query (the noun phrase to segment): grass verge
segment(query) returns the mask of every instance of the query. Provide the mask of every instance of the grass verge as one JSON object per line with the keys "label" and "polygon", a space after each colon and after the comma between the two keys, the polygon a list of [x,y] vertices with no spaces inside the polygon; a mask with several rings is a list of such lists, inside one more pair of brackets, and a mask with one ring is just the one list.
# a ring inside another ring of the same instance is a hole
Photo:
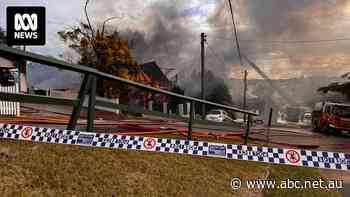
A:
{"label": "grass verge", "polygon": [[[0,140],[0,185],[1,196],[128,196],[232,196],[230,181],[233,176],[238,176],[246,178],[251,177],[259,178],[266,166],[256,163],[248,163],[244,162],[173,154],[157,153],[148,153],[137,151],[116,150],[63,145],[58,145],[20,141]],[[243,190],[235,195],[245,195],[249,191]]]}
{"label": "grass verge", "polygon": [[[1,196],[256,196],[260,191],[249,190],[245,187],[238,191],[231,191],[230,180],[234,177],[239,177],[243,180],[264,178],[268,164],[242,161],[173,154],[118,150],[75,146],[6,140],[0,140],[0,190]],[[271,177],[280,178],[287,178],[293,175],[301,169],[285,166],[281,167],[272,165]],[[306,173],[303,169],[297,176],[318,176],[317,170]],[[275,195],[276,193],[264,191],[266,196]],[[282,193],[282,196],[287,196],[292,193]]]}

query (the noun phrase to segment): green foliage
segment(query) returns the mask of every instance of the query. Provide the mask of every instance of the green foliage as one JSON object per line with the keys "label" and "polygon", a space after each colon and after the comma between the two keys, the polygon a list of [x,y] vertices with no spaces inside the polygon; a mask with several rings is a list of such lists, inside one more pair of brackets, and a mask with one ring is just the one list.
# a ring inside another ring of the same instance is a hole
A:
{"label": "green foliage", "polygon": [[[69,47],[76,51],[80,56],[79,64],[90,66],[96,68],[101,71],[107,73],[127,79],[132,80],[136,80],[136,75],[138,70],[138,65],[133,60],[127,40],[122,39],[117,31],[107,34],[102,33],[98,29],[94,35],[88,25],[80,22],[80,26],[64,31],[57,32],[60,38],[69,45]],[[127,98],[128,87],[117,82],[106,80],[99,80],[98,85],[102,88],[98,88],[98,93],[100,96],[104,96],[112,98],[121,97]]]}

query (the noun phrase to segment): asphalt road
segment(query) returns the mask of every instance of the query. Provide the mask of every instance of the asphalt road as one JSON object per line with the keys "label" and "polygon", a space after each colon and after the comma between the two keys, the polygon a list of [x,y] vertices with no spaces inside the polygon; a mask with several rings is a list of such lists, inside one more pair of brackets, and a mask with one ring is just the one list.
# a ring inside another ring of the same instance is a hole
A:
{"label": "asphalt road", "polygon": [[[284,143],[303,145],[302,144],[319,146],[319,150],[333,151],[350,152],[350,135],[338,136],[312,132],[310,128],[304,128],[292,123],[288,123],[288,124],[276,127],[272,127],[269,131],[265,126],[256,126],[251,129],[251,137],[261,140],[270,139],[270,146],[277,146],[272,142],[277,142],[279,146],[283,146]],[[99,132],[113,132],[124,131],[117,126],[120,122],[148,127],[163,128],[172,128],[186,130],[187,128],[187,123],[169,119],[147,116],[141,119],[139,118],[129,118],[121,120],[117,120],[109,118],[110,113],[106,116],[111,120],[105,121],[109,124],[102,125],[96,124],[94,131]],[[33,114],[33,116],[45,116],[49,115],[54,116],[59,115],[56,113],[70,115],[72,108],[70,107],[61,107],[49,105],[23,104],[27,107],[35,109],[38,111]],[[202,131],[215,133],[216,132],[220,132],[243,133],[245,129],[231,126],[222,126],[210,124],[193,124],[193,131]],[[53,128],[65,129],[66,125],[54,125],[37,125],[35,126],[55,127]],[[76,130],[85,130],[85,126],[79,125]]]}

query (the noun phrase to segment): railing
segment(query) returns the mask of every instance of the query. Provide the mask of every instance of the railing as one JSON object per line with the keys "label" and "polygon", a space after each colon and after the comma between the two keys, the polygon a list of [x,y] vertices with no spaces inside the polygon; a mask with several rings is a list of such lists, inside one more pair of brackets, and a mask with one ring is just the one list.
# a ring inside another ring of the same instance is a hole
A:
{"label": "railing", "polygon": [[140,83],[122,78],[109,74],[101,72],[96,69],[82,65],[72,64],[63,61],[37,54],[16,49],[1,45],[0,48],[0,55],[10,56],[42,64],[76,72],[83,74],[84,76],[78,95],[77,99],[68,99],[53,97],[41,96],[24,94],[10,93],[0,93],[0,100],[20,102],[40,103],[58,105],[64,105],[73,106],[73,110],[67,128],[69,130],[74,130],[81,111],[83,107],[83,103],[86,95],[89,95],[88,108],[87,131],[92,131],[94,123],[94,116],[95,105],[112,108],[117,108],[122,110],[127,109],[133,111],[132,105],[129,109],[127,106],[96,100],[96,92],[97,78],[101,78],[109,80],[112,80],[147,91],[155,93],[163,94],[170,97],[174,97],[185,100],[190,102],[190,114],[188,120],[188,139],[192,139],[192,125],[194,121],[195,111],[195,104],[198,103],[204,104],[231,111],[243,113],[248,115],[248,121],[246,122],[245,139],[245,143],[247,143],[250,127],[251,117],[259,114],[234,107],[223,105],[195,98],[182,95],[148,86]]}
{"label": "railing", "polygon": [[[20,106],[19,102],[15,102],[5,101],[0,100],[0,116],[20,116]],[[1,86],[0,84],[0,92],[9,93],[19,93],[19,88],[17,82],[15,85],[11,86]]]}

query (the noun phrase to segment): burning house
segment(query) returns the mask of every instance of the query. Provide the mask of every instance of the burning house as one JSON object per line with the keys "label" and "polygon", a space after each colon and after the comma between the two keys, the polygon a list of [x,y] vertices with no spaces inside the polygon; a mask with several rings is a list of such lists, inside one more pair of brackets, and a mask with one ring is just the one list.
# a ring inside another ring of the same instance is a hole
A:
{"label": "burning house", "polygon": [[[173,84],[166,76],[162,71],[155,61],[151,61],[140,65],[136,67],[128,67],[131,76],[130,79],[153,87],[169,91],[172,91],[174,88]],[[156,106],[160,105],[165,102],[168,102],[168,98],[165,96],[160,94],[156,94],[149,92],[144,92],[141,90],[134,89],[136,90],[129,92],[129,98],[132,98],[136,100],[136,103],[144,102],[142,105],[146,108],[148,108],[149,102],[152,101]]]}
{"label": "burning house", "polygon": [[[124,64],[114,65],[121,71],[118,75],[124,78],[138,82],[146,85],[165,90],[170,91],[174,88],[172,83],[161,70],[155,61],[151,61],[153,62],[148,62],[141,65],[134,65]],[[114,84],[113,87],[119,86],[119,88],[111,88],[110,92],[106,91],[104,97],[119,98],[123,102],[132,102],[139,105],[143,105],[146,109],[148,107],[149,101],[153,101],[156,104],[160,104],[167,101],[167,99],[164,95],[151,93],[152,92],[144,92],[143,90],[131,87],[122,87],[122,85]],[[103,82],[106,84],[107,82]]]}
{"label": "burning house", "polygon": [[158,88],[170,91],[173,89],[173,84],[166,76],[162,71],[155,61],[150,61],[152,62],[143,63],[145,64],[140,65],[141,70],[150,78],[152,82],[152,86],[158,87]]}

